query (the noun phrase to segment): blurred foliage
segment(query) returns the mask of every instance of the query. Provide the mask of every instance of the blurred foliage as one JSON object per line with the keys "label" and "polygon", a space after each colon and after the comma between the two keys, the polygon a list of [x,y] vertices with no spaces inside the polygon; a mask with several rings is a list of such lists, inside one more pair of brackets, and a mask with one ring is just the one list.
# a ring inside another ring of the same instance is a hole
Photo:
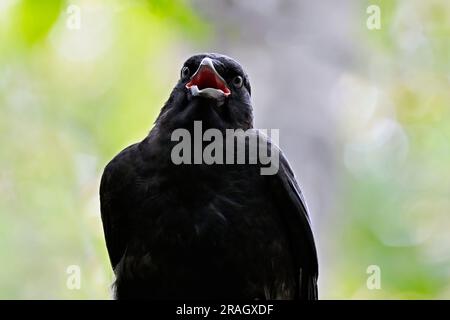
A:
{"label": "blurred foliage", "polygon": [[63,2],[58,0],[46,0],[42,1],[24,0],[17,6],[18,14],[18,29],[21,35],[28,43],[32,44],[42,39],[50,29],[60,13]]}
{"label": "blurred foliage", "polygon": [[[341,129],[342,153],[344,160],[342,191],[343,202],[338,213],[336,252],[336,264],[326,297],[333,298],[443,299],[450,296],[450,173],[450,64],[450,1],[388,1],[367,1],[366,5],[375,4],[381,7],[381,30],[365,30],[362,36],[367,52],[366,65],[362,66],[359,74],[346,75],[339,86],[343,91],[342,106],[345,112],[340,120]],[[366,286],[367,275],[365,266],[376,265],[381,267],[382,290],[368,290]]]}

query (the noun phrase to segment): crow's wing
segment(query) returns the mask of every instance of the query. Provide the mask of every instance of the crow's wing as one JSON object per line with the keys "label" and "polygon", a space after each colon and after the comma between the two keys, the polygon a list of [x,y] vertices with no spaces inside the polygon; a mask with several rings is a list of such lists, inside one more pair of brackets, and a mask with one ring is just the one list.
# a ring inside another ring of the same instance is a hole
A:
{"label": "crow's wing", "polygon": [[318,267],[317,254],[313,235],[304,198],[288,161],[279,148],[270,142],[268,143],[276,149],[279,155],[279,169],[276,175],[268,176],[271,186],[271,190],[274,194],[281,217],[287,231],[294,257],[295,268],[298,280],[297,287],[297,299],[318,299],[317,287]]}
{"label": "crow's wing", "polygon": [[114,270],[124,254],[126,250],[129,237],[129,226],[128,215],[133,206],[130,198],[133,191],[132,185],[136,175],[133,167],[132,154],[135,150],[136,145],[132,145],[121,152],[106,166],[101,179],[100,188],[100,199],[101,215],[106,243],[110,260]]}

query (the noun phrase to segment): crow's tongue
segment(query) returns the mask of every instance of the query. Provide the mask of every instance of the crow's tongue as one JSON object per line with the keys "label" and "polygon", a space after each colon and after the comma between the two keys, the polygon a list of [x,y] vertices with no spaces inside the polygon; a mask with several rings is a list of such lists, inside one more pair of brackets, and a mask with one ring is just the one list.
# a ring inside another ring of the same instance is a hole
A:
{"label": "crow's tongue", "polygon": [[191,88],[193,86],[197,86],[199,90],[207,88],[211,88],[221,90],[225,95],[229,95],[231,92],[224,81],[208,66],[201,66],[197,73],[194,76],[189,83],[185,84],[187,88]]}

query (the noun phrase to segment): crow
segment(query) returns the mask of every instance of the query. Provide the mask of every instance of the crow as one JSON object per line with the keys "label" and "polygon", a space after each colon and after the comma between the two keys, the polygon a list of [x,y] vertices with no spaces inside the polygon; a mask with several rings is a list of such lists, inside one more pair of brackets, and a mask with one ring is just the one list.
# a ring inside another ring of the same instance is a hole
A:
{"label": "crow", "polygon": [[[219,160],[211,164],[201,163],[173,163],[173,149],[177,144],[172,135],[175,130],[182,129],[191,134],[195,131],[195,123],[201,121],[202,130],[215,129],[222,133],[228,130],[254,130],[249,77],[238,62],[227,56],[215,53],[193,55],[183,65],[180,78],[160,113],[150,133],[140,142],[127,147],[111,160],[104,169],[100,185],[101,215],[108,254],[115,274],[114,295],[115,299],[189,299],[314,300],[318,298],[317,288],[318,268],[316,249],[304,198],[288,161],[278,148],[279,165],[276,174],[261,175],[262,163],[226,163]],[[271,148],[275,145],[270,139],[257,131],[253,132]],[[184,150],[182,155],[188,157],[195,147],[190,150]],[[202,140],[200,153],[206,145]],[[247,138],[244,151],[249,149]]]}

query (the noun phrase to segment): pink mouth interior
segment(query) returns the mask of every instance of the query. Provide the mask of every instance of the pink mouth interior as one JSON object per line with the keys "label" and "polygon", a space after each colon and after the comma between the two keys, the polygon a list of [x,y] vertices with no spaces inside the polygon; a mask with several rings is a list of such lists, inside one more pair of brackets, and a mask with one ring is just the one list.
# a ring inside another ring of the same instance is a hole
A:
{"label": "pink mouth interior", "polygon": [[190,88],[195,85],[201,90],[207,88],[212,88],[220,90],[226,95],[228,95],[231,93],[230,89],[226,86],[225,82],[208,66],[201,66],[200,69],[190,81],[190,82],[186,84],[186,88]]}

